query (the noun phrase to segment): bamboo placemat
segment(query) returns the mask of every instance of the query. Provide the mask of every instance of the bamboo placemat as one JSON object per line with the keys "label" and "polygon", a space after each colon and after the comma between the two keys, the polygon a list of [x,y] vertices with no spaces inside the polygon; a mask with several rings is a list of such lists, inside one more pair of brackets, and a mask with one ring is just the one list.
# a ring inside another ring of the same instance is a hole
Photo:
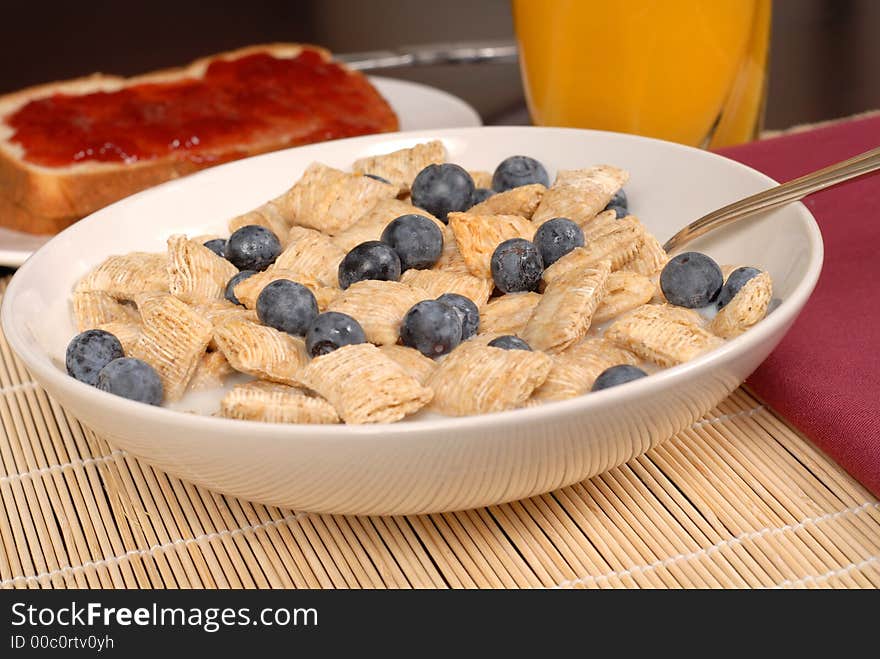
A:
{"label": "bamboo placemat", "polygon": [[719,587],[868,588],[880,586],[880,502],[773,412],[741,388],[702,421],[643,456],[594,479],[540,497],[490,508],[440,515],[378,518],[332,516],[278,509],[216,494],[150,468],[87,430],[38,387],[0,335],[0,586],[7,588],[214,588],[319,587],[323,588],[614,587],[639,588]]}

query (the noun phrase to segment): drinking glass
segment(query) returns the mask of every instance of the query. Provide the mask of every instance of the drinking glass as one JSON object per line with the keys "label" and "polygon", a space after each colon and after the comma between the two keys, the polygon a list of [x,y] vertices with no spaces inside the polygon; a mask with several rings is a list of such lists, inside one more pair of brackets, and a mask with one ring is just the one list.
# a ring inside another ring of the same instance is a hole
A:
{"label": "drinking glass", "polygon": [[512,0],[522,75],[533,123],[540,125],[582,127],[634,133],[713,149],[755,139],[763,123],[771,17],[771,0]]}

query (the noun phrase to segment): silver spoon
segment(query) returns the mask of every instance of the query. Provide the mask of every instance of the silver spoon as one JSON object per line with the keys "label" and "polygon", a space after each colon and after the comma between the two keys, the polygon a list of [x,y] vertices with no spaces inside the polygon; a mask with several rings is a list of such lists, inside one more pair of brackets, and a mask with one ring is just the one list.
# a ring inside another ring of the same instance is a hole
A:
{"label": "silver spoon", "polygon": [[810,194],[880,169],[880,148],[875,148],[854,157],[755,194],[723,207],[708,214],[687,225],[668,240],[663,247],[666,252],[670,253],[710,231],[761,212],[775,208],[801,199]]}

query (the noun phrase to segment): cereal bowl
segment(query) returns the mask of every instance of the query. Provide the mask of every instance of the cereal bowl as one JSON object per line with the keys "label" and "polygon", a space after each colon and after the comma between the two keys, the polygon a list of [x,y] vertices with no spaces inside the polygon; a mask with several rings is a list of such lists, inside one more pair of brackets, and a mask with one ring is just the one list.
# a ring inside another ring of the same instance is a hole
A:
{"label": "cereal bowl", "polygon": [[118,447],[167,472],[219,492],[294,509],[337,514],[411,514],[446,511],[496,504],[553,490],[590,477],[628,461],[699,420],[730,393],[767,357],[794,321],[815,286],[822,264],[822,240],[813,218],[802,204],[793,204],[705,236],[691,246],[723,263],[755,265],[771,274],[780,306],[746,333],[689,362],[618,387],[557,402],[491,414],[453,418],[425,414],[392,425],[286,425],[210,417],[221,396],[216,390],[189,397],[171,409],[144,405],[106,393],[68,377],[63,368],[65,346],[76,332],[70,313],[70,294],[78,279],[109,255],[137,251],[162,251],[170,234],[226,234],[225,222],[285,190],[314,161],[345,169],[357,158],[384,153],[431,139],[443,140],[451,161],[472,169],[491,170],[508,155],[527,154],[545,163],[552,179],[555,171],[608,162],[630,170],[627,190],[631,209],[662,242],[694,217],[774,184],[771,179],[745,166],[707,152],[647,138],[587,130],[515,127],[434,130],[369,136],[292,149],[230,163],[142,192],[97,212],[54,237],[22,266],[6,290],[1,322],[9,342],[39,384],[87,426]]}

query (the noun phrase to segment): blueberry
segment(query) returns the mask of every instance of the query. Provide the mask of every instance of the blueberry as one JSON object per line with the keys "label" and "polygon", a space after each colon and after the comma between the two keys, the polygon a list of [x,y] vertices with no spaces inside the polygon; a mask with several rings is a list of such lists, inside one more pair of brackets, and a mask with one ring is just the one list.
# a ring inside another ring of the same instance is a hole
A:
{"label": "blueberry", "polygon": [[566,218],[559,217],[550,220],[542,224],[538,229],[534,238],[534,243],[541,255],[544,267],[548,267],[577,247],[584,246],[585,242],[583,231],[576,223]]}
{"label": "blueberry", "polygon": [[262,271],[272,264],[281,252],[281,245],[279,240],[273,232],[259,225],[246,225],[233,232],[227,242],[225,257],[241,270],[249,270]]}
{"label": "blueberry", "polygon": [[332,311],[319,314],[310,325],[306,333],[306,347],[309,354],[314,358],[331,352],[343,346],[364,343],[366,342],[364,330],[357,320],[346,314]]}
{"label": "blueberry", "polygon": [[480,319],[480,315],[477,305],[470,299],[462,295],[454,293],[445,293],[438,297],[437,301],[444,303],[452,307],[458,312],[462,325],[462,341],[467,339],[476,334],[478,330]]}
{"label": "blueberry", "polygon": [[720,268],[714,260],[703,254],[696,252],[686,252],[672,258],[662,270],[660,278],[660,285],[663,293],[670,303],[687,308],[698,308],[706,306],[717,297],[722,287],[723,279]]}
{"label": "blueberry", "polygon": [[97,382],[99,371],[111,361],[124,356],[123,348],[119,340],[112,334],[102,330],[92,329],[79,334],[70,341],[67,348],[65,361],[68,374],[78,380],[94,386]]}
{"label": "blueberry", "polygon": [[761,273],[761,271],[752,267],[740,267],[731,272],[723,286],[717,300],[717,306],[719,310],[726,306],[748,281]]}
{"label": "blueberry", "polygon": [[547,171],[539,161],[527,156],[516,155],[507,158],[498,165],[493,175],[491,188],[497,192],[502,192],[520,186],[539,183],[549,187],[549,177]]}
{"label": "blueberry", "polygon": [[156,371],[147,363],[138,359],[121,357],[110,362],[99,372],[96,385],[98,389],[132,400],[152,405],[160,405],[164,395],[164,390],[162,382]]}
{"label": "blueberry", "polygon": [[606,207],[606,210],[613,206],[618,206],[624,209],[628,209],[628,199],[623,187],[615,193],[611,199]]}
{"label": "blueberry", "polygon": [[504,241],[496,247],[491,259],[491,271],[496,287],[504,293],[534,290],[540,281],[544,268],[542,257],[537,247],[530,241],[520,238],[515,238]]}
{"label": "blueberry", "polygon": [[220,238],[209,240],[202,244],[220,257],[225,258],[225,251],[227,243],[227,240]]}
{"label": "blueberry", "polygon": [[391,182],[387,179],[381,176],[374,174],[369,173],[365,173],[364,176],[378,181],[387,184],[391,185]]}
{"label": "blueberry", "polygon": [[235,286],[244,280],[257,273],[253,270],[243,270],[231,277],[226,286],[224,295],[227,300],[235,304],[244,306],[242,304],[235,295],[234,290]]}
{"label": "blueberry", "polygon": [[447,213],[467,210],[472,204],[472,198],[475,188],[473,180],[466,170],[457,165],[449,163],[442,164],[432,164],[422,169],[416,177],[411,187],[411,200],[414,205],[427,211],[442,221],[447,222]]}
{"label": "blueberry", "polygon": [[474,192],[471,199],[471,206],[481,203],[487,199],[495,194],[495,192],[488,188],[475,188]]}
{"label": "blueberry", "polygon": [[514,335],[503,335],[494,339],[486,345],[507,350],[521,350],[532,351],[531,347],[525,341]]}
{"label": "blueberry", "polygon": [[605,210],[613,210],[616,215],[616,219],[620,219],[630,214],[627,208],[623,206],[617,205],[610,205],[605,208]]}
{"label": "blueberry", "polygon": [[368,241],[358,245],[348,252],[341,262],[338,269],[338,281],[340,288],[347,289],[351,284],[364,280],[374,280],[399,281],[401,273],[401,259],[392,247],[380,241]]}
{"label": "blueberry", "polygon": [[631,365],[625,364],[609,367],[598,376],[593,385],[591,391],[597,391],[629,382],[647,376],[647,373],[641,369]]}
{"label": "blueberry", "polygon": [[407,346],[415,348],[428,357],[435,357],[446,354],[456,347],[462,341],[462,322],[458,311],[448,304],[435,300],[425,300],[414,305],[406,314],[403,319],[400,332],[402,343]]}
{"label": "blueberry", "polygon": [[435,222],[426,217],[415,214],[408,214],[396,218],[386,226],[381,236],[381,241],[392,247],[399,257],[402,271],[410,269],[425,269],[435,264],[440,257],[443,250],[443,234]]}
{"label": "blueberry", "polygon": [[294,281],[284,279],[280,279],[269,283],[262,290],[257,298],[256,309],[258,317],[263,324],[294,335],[304,335],[318,314],[318,306],[314,295],[308,288]]}

